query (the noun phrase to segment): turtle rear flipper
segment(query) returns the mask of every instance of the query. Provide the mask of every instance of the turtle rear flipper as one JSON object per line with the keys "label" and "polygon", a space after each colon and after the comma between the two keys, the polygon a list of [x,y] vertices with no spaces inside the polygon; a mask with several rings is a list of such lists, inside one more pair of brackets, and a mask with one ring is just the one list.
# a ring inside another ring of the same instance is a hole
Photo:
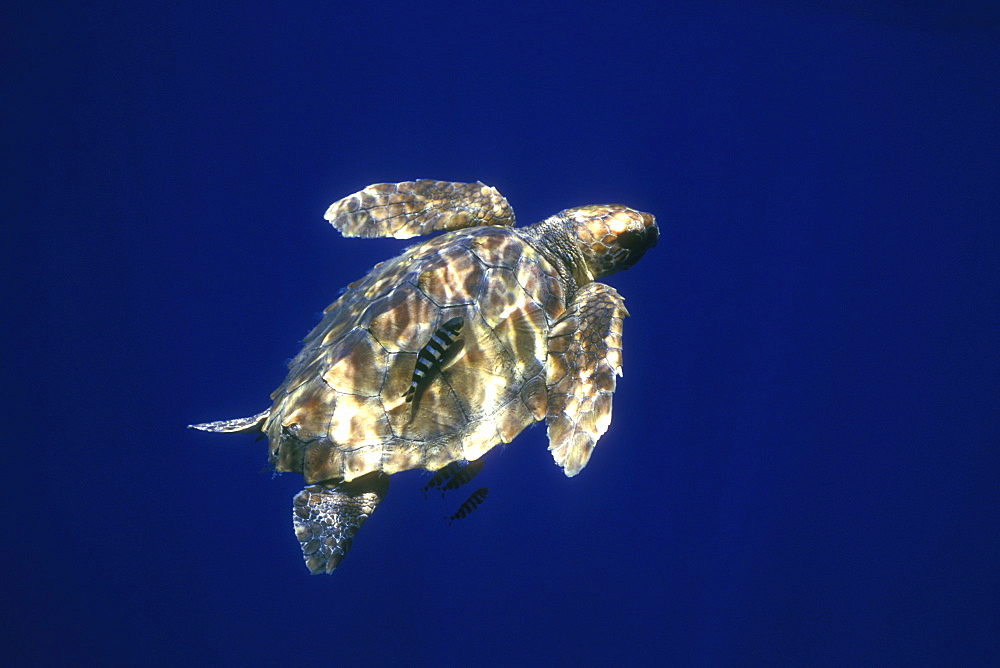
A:
{"label": "turtle rear flipper", "polygon": [[293,499],[293,523],[295,535],[300,542],[306,565],[312,574],[331,573],[339,564],[350,548],[355,534],[385,496],[389,486],[389,476],[377,471],[360,477],[350,482],[327,482],[307,486]]}
{"label": "turtle rear flipper", "polygon": [[188,428],[204,431],[222,433],[261,433],[263,425],[270,415],[271,409],[269,408],[264,411],[253,416],[241,418],[189,425]]}

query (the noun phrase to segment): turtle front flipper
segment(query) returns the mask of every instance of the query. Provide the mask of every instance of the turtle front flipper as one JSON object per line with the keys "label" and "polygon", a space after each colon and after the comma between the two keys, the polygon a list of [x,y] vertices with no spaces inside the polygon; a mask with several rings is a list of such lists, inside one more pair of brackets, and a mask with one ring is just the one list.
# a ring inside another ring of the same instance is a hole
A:
{"label": "turtle front flipper", "polygon": [[339,564],[350,548],[356,532],[384,498],[389,486],[389,476],[378,472],[372,472],[349,482],[327,482],[309,485],[293,498],[293,523],[295,535],[300,542],[306,565],[312,574],[331,573]]}
{"label": "turtle front flipper", "polygon": [[580,289],[568,309],[552,328],[549,339],[547,375],[548,397],[546,420],[548,426],[549,448],[557,464],[561,466],[567,476],[574,476],[586,466],[597,441],[611,423],[612,395],[616,387],[616,375],[621,375],[622,319],[628,315],[623,299],[613,287],[593,281]]}
{"label": "turtle front flipper", "polygon": [[433,232],[480,226],[513,226],[514,213],[507,201],[497,190],[480,182],[470,183],[425,180],[375,184],[335,202],[328,209],[324,218],[346,237],[392,237],[404,239]]}

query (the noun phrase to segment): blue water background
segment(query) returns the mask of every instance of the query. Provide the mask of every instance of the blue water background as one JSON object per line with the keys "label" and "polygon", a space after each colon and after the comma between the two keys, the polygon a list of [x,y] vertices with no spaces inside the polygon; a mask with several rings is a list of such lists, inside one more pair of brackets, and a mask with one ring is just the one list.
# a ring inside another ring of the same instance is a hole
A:
{"label": "blue water background", "polygon": [[[1000,14],[992,3],[720,2],[583,6],[573,3],[22,3],[5,9],[5,400],[3,651],[13,664],[63,665],[983,665],[1000,661],[1000,357]],[[636,267],[609,280],[628,300],[623,368],[611,427],[582,475],[568,480],[550,460],[542,426],[490,454],[477,483],[491,489],[485,504],[461,522],[444,522],[465,495],[423,500],[420,473],[402,474],[333,577],[308,577],[290,526],[290,504],[301,478],[267,472],[264,442],[189,432],[190,422],[248,415],[264,408],[301,340],[339,289],[406,245],[392,240],[344,240],[321,219],[329,202],[370,183],[414,178],[485,181],[508,196],[523,224],[580,203],[621,202],[658,215],[662,241]]]}

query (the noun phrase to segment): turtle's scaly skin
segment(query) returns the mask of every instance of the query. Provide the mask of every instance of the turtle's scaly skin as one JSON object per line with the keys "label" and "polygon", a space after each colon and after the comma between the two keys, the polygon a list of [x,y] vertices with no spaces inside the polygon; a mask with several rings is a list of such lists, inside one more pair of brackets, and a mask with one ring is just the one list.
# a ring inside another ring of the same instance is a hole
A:
{"label": "turtle's scaly skin", "polygon": [[[399,256],[377,265],[330,306],[292,363],[286,381],[272,394],[272,408],[251,418],[194,425],[207,431],[263,431],[270,440],[270,461],[278,472],[301,472],[309,486],[295,498],[293,520],[310,571],[332,572],[347,551],[357,529],[387,494],[389,475],[414,468],[437,470],[452,462],[477,459],[497,444],[509,442],[530,423],[546,418],[552,455],[568,476],[576,475],[588,462],[595,444],[611,422],[611,399],[621,367],[622,319],[628,314],[617,291],[594,280],[630,266],[656,243],[658,232],[653,216],[618,205],[596,205],[567,210],[529,228],[513,228],[514,214],[499,192],[482,184],[419,181],[371,186],[330,206],[326,218],[346,236],[405,238],[437,230],[452,230],[411,247]],[[434,365],[414,373],[421,350]],[[456,336],[439,329],[446,323]]]}

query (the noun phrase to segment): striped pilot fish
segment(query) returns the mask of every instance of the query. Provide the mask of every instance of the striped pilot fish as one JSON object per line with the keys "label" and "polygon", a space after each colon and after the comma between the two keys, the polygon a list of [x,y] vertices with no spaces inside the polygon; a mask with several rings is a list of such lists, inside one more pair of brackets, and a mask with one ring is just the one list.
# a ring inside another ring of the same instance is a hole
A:
{"label": "striped pilot fish", "polygon": [[410,386],[403,396],[407,403],[411,402],[418,388],[422,386],[433,368],[440,366],[442,360],[460,335],[465,319],[461,317],[453,317],[436,330],[428,342],[421,350],[417,358]]}

